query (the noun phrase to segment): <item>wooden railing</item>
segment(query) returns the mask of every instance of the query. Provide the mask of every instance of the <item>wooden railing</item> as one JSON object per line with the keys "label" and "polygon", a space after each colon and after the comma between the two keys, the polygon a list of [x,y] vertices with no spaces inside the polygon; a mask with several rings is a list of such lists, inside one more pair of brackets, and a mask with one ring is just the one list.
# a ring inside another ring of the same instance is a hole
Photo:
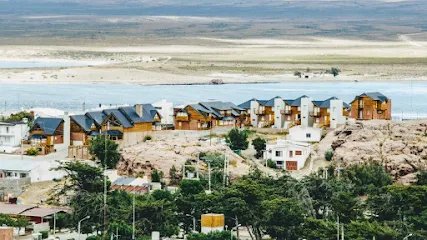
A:
{"label": "wooden railing", "polygon": [[282,110],[280,111],[282,115],[291,115],[292,114],[292,110],[288,109],[290,110]]}

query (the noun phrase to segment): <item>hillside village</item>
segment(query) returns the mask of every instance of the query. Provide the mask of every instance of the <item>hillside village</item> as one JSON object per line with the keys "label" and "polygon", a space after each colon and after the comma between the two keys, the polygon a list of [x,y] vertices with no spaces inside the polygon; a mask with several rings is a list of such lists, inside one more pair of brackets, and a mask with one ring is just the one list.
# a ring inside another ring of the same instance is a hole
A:
{"label": "hillside village", "polygon": [[[0,148],[5,153],[0,156],[0,200],[8,202],[18,201],[25,206],[13,213],[34,219],[46,217],[69,210],[60,208],[41,207],[34,210],[31,206],[43,204],[50,192],[56,188],[54,182],[65,176],[64,172],[48,173],[49,169],[59,167],[66,162],[78,162],[97,163],[97,157],[91,154],[90,145],[92,140],[102,137],[116,144],[120,155],[117,164],[106,173],[112,184],[112,190],[135,191],[142,195],[162,188],[153,176],[159,172],[165,180],[165,189],[175,191],[176,172],[184,179],[199,179],[199,175],[209,173],[209,187],[211,183],[210,166],[203,156],[207,155],[224,163],[224,175],[231,181],[249,173],[254,167],[275,178],[289,174],[298,180],[322,169],[333,167],[337,169],[350,166],[356,163],[374,161],[384,164],[396,182],[404,184],[415,183],[417,171],[427,169],[427,165],[423,161],[427,155],[426,135],[427,125],[426,121],[408,122],[390,122],[392,113],[391,100],[377,91],[357,95],[350,104],[334,97],[319,101],[304,95],[296,99],[284,99],[278,96],[268,100],[252,99],[239,104],[217,101],[207,101],[176,106],[165,100],[159,102],[92,110],[78,114],[66,113],[62,116],[41,116],[34,112],[29,113],[34,120],[24,118],[20,121],[0,121]],[[245,149],[233,149],[228,139],[233,128],[247,136],[250,143]],[[258,150],[254,143],[255,139],[264,139],[263,149]],[[46,224],[37,219],[33,225],[46,230]],[[14,179],[19,181],[16,187],[2,187]],[[0,205],[0,213],[8,213],[5,206]],[[43,186],[41,195],[39,187],[36,191],[30,186]],[[39,210],[46,215],[29,214]],[[332,154],[329,160],[327,154]]]}

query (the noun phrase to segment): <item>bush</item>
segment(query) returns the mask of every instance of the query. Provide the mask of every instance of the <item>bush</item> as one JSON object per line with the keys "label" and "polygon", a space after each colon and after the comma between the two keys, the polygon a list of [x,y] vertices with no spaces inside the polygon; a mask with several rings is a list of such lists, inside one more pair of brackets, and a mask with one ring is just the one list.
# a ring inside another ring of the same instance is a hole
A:
{"label": "bush", "polygon": [[32,148],[27,149],[27,154],[33,156],[37,155],[39,153],[39,149],[35,147],[30,147]]}
{"label": "bush", "polygon": [[41,231],[39,232],[42,236],[42,239],[47,239],[49,235],[48,232],[49,231]]}
{"label": "bush", "polygon": [[[201,233],[190,233],[187,238],[189,240],[230,240],[231,238],[230,239],[231,234],[230,231],[224,231],[218,232],[220,231],[216,231],[207,234]],[[236,238],[237,237],[233,236],[232,240],[236,240]]]}
{"label": "bush", "polygon": [[327,161],[331,161],[333,157],[334,153],[334,151],[333,150],[329,150],[325,152],[325,156],[324,156]]}
{"label": "bush", "polygon": [[231,130],[230,130],[227,136],[226,137],[226,141],[229,145],[232,150],[246,150],[248,147],[249,143],[247,139],[248,137],[248,133],[246,130],[240,131],[239,129],[235,128]]}
{"label": "bush", "polygon": [[254,148],[256,151],[255,157],[258,158],[262,157],[263,153],[263,152],[266,148],[266,140],[259,137],[256,137],[252,142],[252,146],[253,144]]}
{"label": "bush", "polygon": [[384,166],[379,163],[375,162],[368,162],[370,163],[359,164],[353,165],[345,169],[342,176],[343,179],[348,179],[355,186],[355,190],[359,195],[363,195],[368,193],[372,193],[374,189],[379,189],[385,186],[391,185],[393,182],[392,176],[388,173]]}
{"label": "bush", "polygon": [[162,179],[164,175],[162,171],[158,171],[157,169],[154,169],[151,175],[151,181],[154,182],[161,182]]}
{"label": "bush", "polygon": [[277,168],[276,163],[270,159],[267,161],[267,166],[270,168]]}
{"label": "bush", "polygon": [[146,135],[144,138],[144,142],[147,141],[148,141],[152,140],[152,136],[150,135]]}
{"label": "bush", "polygon": [[85,239],[88,240],[97,240],[98,239],[97,236],[89,236]]}

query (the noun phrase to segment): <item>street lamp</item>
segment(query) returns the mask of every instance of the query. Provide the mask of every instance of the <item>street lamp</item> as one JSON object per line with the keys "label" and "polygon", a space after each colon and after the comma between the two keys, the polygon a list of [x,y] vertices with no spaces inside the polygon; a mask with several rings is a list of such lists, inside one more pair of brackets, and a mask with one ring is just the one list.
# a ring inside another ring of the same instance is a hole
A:
{"label": "street lamp", "polygon": [[233,238],[233,231],[238,229],[238,228],[242,225],[240,224],[236,226],[231,229],[230,234],[230,240],[234,239]]}
{"label": "street lamp", "polygon": [[187,214],[185,215],[188,217],[192,217],[193,221],[193,232],[196,232],[196,219],[193,215]]}
{"label": "street lamp", "polygon": [[80,235],[81,225],[81,221],[82,223],[85,219],[86,220],[90,218],[90,216],[87,216],[85,217],[78,222],[78,240],[80,240]]}
{"label": "street lamp", "polygon": [[411,232],[410,234],[409,234],[402,239],[404,240],[408,240],[410,236],[411,238],[412,234]]}

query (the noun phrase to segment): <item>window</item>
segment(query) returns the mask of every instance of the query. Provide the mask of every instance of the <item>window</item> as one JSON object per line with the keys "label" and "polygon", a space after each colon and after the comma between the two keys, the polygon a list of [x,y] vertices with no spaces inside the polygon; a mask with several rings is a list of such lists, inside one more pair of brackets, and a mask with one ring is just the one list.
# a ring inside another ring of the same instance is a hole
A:
{"label": "window", "polygon": [[284,163],[283,161],[278,161],[277,160],[276,165],[282,166]]}
{"label": "window", "polygon": [[301,156],[302,155],[302,151],[295,151],[295,155],[297,156]]}
{"label": "window", "polygon": [[20,178],[27,178],[27,174],[25,173],[21,173],[20,176]]}
{"label": "window", "polygon": [[6,127],[6,133],[9,133],[9,127]]}
{"label": "window", "polygon": [[6,177],[12,177],[12,173],[10,172],[6,172]]}
{"label": "window", "polygon": [[311,138],[311,133],[306,133],[306,138]]}
{"label": "window", "polygon": [[282,151],[275,151],[276,158],[277,157],[281,157],[282,155]]}
{"label": "window", "polygon": [[289,151],[289,157],[293,157],[293,151]]}

